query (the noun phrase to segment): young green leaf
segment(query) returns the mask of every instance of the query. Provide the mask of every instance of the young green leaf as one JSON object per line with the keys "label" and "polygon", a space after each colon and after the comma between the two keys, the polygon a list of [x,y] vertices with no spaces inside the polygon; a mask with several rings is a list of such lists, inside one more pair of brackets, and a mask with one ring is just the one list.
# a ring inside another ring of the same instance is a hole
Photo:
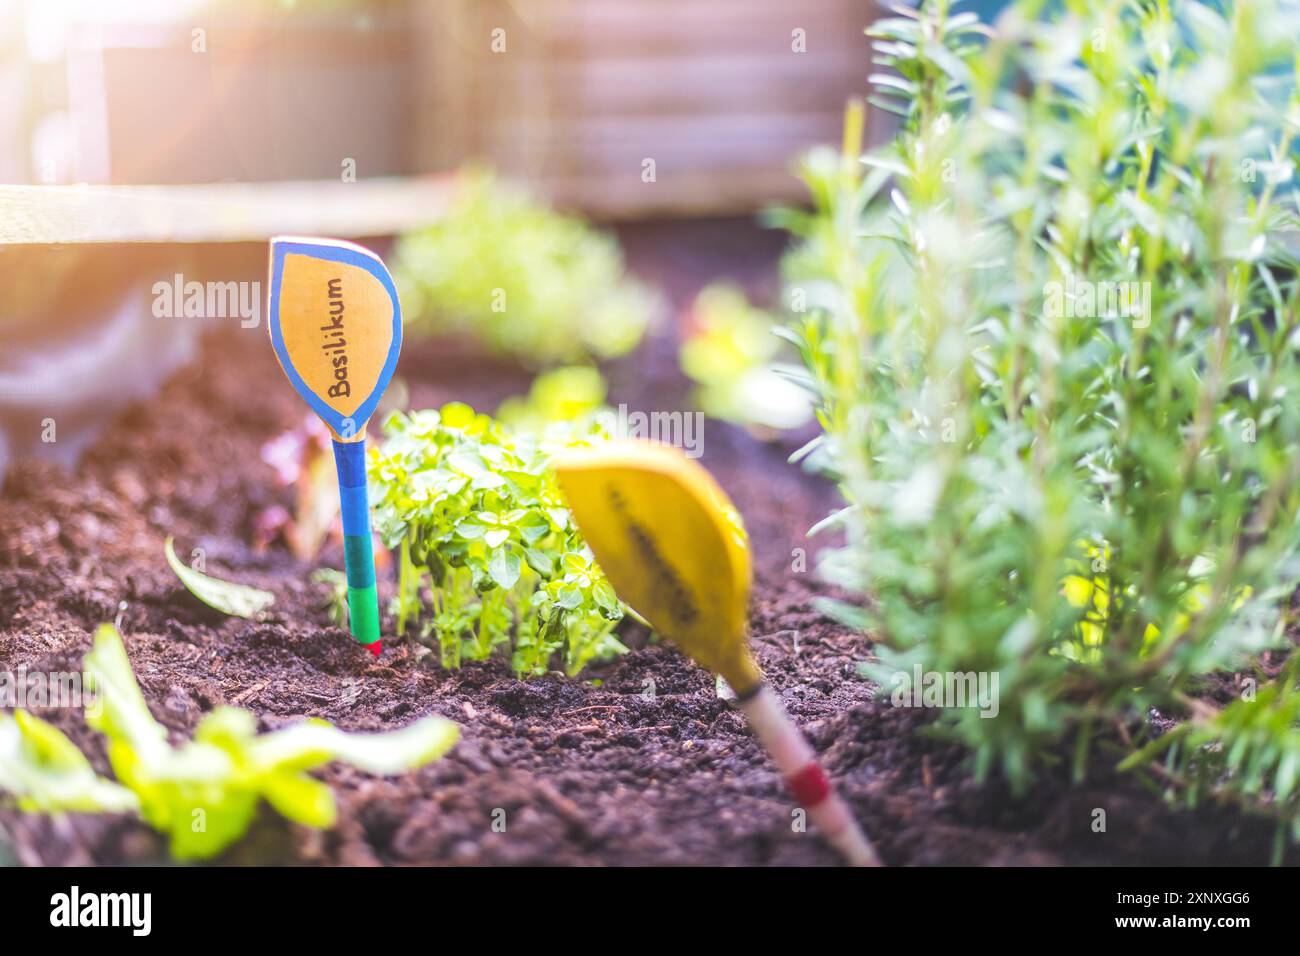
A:
{"label": "young green leaf", "polygon": [[169,535],[165,540],[164,551],[168,564],[190,592],[202,602],[225,614],[246,618],[252,618],[274,602],[274,594],[249,586],[223,581],[209,576],[183,564],[175,555],[173,538]]}
{"label": "young green leaf", "polygon": [[513,587],[521,575],[521,563],[519,555],[508,547],[495,550],[489,562],[489,570],[492,578],[500,588],[508,590]]}
{"label": "young green leaf", "polygon": [[113,749],[117,746],[131,753],[135,759],[151,762],[161,760],[169,749],[166,731],[152,716],[132,670],[121,636],[114,625],[104,623],[97,629],[92,648],[83,663],[87,685],[98,697],[99,711],[87,714],[87,723],[108,736],[110,743],[110,761],[114,758]]}
{"label": "young green leaf", "polygon": [[334,568],[320,568],[313,572],[311,577],[314,582],[326,585],[328,589],[328,597],[323,606],[329,611],[331,619],[340,627],[346,627],[348,623],[347,582],[345,573]]}
{"label": "young green leaf", "polygon": [[529,567],[544,579],[549,579],[555,572],[555,557],[535,548],[525,548],[525,559]]}
{"label": "young green leaf", "polygon": [[52,725],[23,710],[18,710],[11,715],[0,712],[0,790],[16,798],[19,809],[31,812],[75,811],[80,812],[132,813],[138,810],[138,801],[131,791],[96,774],[87,759],[63,733]]}
{"label": "young green leaf", "polygon": [[250,749],[256,763],[263,766],[300,767],[339,760],[372,774],[390,776],[420,767],[444,755],[457,742],[459,731],[456,723],[431,715],[398,729],[381,733],[345,733],[324,721],[311,720],[258,737]]}

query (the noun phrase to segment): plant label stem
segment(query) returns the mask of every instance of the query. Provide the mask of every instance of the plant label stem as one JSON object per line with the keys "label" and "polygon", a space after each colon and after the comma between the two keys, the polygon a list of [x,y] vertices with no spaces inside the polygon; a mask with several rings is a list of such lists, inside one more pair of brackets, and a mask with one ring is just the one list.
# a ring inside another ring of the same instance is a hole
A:
{"label": "plant label stem", "polygon": [[791,793],[827,839],[852,866],[880,866],[881,862],[875,850],[858,825],[847,805],[835,791],[810,745],[789,718],[777,696],[765,683],[740,701],[739,706],[760,741],[785,779]]}

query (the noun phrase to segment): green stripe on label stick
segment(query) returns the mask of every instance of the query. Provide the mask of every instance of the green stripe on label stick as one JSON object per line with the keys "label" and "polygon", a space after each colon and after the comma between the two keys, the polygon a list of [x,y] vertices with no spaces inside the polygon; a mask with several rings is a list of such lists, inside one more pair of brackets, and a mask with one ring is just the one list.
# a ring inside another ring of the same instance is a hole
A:
{"label": "green stripe on label stick", "polygon": [[358,642],[364,645],[371,645],[380,638],[380,629],[376,586],[372,585],[365,588],[348,587],[348,602],[350,627],[353,635]]}

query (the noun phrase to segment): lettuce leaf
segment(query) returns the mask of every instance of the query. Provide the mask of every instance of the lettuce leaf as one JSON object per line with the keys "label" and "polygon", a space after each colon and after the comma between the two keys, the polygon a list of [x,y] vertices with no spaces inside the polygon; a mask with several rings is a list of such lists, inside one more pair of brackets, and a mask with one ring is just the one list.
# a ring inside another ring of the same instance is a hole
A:
{"label": "lettuce leaf", "polygon": [[137,812],[138,800],[131,791],[96,774],[87,759],[70,739],[54,726],[20,709],[11,715],[0,712],[0,789],[14,796],[19,809],[34,812]]}
{"label": "lettuce leaf", "polygon": [[239,708],[219,707],[202,719],[192,740],[175,748],[168,743],[165,729],[152,718],[133,674],[120,635],[112,625],[101,625],[85,665],[90,684],[101,695],[101,712],[87,719],[109,738],[109,757],[118,779],[138,797],[143,818],[169,837],[172,854],[179,859],[209,858],[221,852],[245,833],[263,799],[285,818],[316,828],[328,828],[336,822],[336,806],[331,788],[306,773],[334,760],[342,760],[368,772],[389,775],[416,768],[443,755],[456,741],[459,731],[454,723],[432,715],[401,729],[382,733],[348,734],[319,719],[258,736],[255,715]]}

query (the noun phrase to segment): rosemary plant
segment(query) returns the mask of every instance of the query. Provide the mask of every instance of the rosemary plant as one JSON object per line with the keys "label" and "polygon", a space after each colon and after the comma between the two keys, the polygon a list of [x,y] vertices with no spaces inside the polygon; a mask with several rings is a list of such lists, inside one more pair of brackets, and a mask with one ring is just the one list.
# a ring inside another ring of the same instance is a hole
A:
{"label": "rosemary plant", "polygon": [[[785,219],[804,239],[786,262],[790,296],[803,311],[788,334],[799,348],[825,433],[805,452],[834,473],[849,505],[834,518],[848,529],[848,545],[825,559],[831,577],[872,597],[836,610],[876,638],[878,658],[865,669],[888,690],[919,666],[926,673],[996,672],[1001,696],[996,718],[949,705],[940,723],[971,747],[980,776],[996,770],[1022,786],[1041,763],[1068,752],[1082,775],[1099,739],[1132,742],[1126,766],[1150,768],[1179,792],[1233,793],[1300,833],[1300,741],[1294,667],[1256,695],[1219,710],[1192,697],[1200,674],[1251,667],[1261,650],[1286,644],[1287,611],[1300,574],[1300,363],[1297,189],[1293,166],[1300,111],[1294,80],[1300,5],[1269,0],[1220,7],[1168,0],[1017,2],[991,27],[939,0],[895,11],[870,28],[877,66],[872,103],[898,116],[898,134],[884,147],[861,155],[862,107],[850,107],[844,149],[812,153],[803,164],[815,211]],[[1185,717],[1182,730],[1157,737],[1146,718],[1153,707]]]}

